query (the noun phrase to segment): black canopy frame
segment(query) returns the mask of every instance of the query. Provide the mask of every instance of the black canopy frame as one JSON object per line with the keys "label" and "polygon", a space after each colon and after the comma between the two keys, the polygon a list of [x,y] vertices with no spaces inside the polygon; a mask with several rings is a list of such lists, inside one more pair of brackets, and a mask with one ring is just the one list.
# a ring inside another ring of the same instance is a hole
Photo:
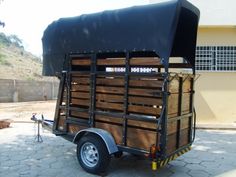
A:
{"label": "black canopy frame", "polygon": [[62,18],[49,25],[45,31],[42,39],[43,45],[43,74],[50,76],[67,69],[67,65],[63,65],[67,62],[67,55],[72,53],[85,54],[89,54],[111,52],[151,51],[156,53],[162,60],[165,68],[169,68],[169,57],[182,57],[195,69],[195,58],[196,38],[200,11],[186,0],[173,0],[167,2],[142,6],[137,6],[128,8],[78,16],[79,17]]}

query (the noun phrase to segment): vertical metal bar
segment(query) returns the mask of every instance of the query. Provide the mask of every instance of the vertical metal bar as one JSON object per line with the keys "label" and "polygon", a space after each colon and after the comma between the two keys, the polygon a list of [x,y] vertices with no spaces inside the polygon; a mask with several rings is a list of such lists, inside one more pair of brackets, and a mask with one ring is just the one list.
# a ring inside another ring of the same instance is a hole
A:
{"label": "vertical metal bar", "polygon": [[[179,91],[178,100],[178,116],[181,116],[182,114],[182,103],[183,87],[183,79],[180,75],[179,80],[179,88],[178,93]],[[181,119],[182,119],[181,117],[178,121],[177,119],[177,135],[176,148],[178,149],[180,147],[181,131]]]}
{"label": "vertical metal bar", "polygon": [[96,100],[96,61],[97,59],[96,54],[92,54],[94,55],[91,55],[91,68],[90,85],[90,89],[91,87],[90,94],[90,120],[89,118],[90,122],[90,127],[94,127],[95,125],[95,120],[94,122],[95,116]]}
{"label": "vertical metal bar", "polygon": [[65,72],[62,72],[61,79],[60,77],[59,89],[57,98],[56,109],[54,117],[53,131],[56,131],[58,127],[60,112],[60,107],[62,103],[63,99],[64,92],[65,78],[66,77]]}
{"label": "vertical metal bar", "polygon": [[[71,95],[71,78],[72,62],[72,58],[69,56],[68,56],[65,58],[69,57],[68,68],[68,72],[66,74],[66,92],[67,90],[66,94],[67,92],[66,108],[66,115],[65,119],[69,119],[68,118],[70,115],[70,111]],[[68,124],[66,120],[65,120],[64,124],[64,128],[63,128],[66,133],[68,130]]]}
{"label": "vertical metal bar", "polygon": [[[161,124],[161,138],[160,136],[161,142],[161,155],[164,159],[166,157],[167,145],[166,147],[168,138],[167,135],[167,123],[168,107],[168,95],[169,97],[168,79],[169,75],[168,74],[168,64],[165,64],[165,73],[163,73],[164,79],[164,84],[162,92],[163,92],[163,105],[165,108],[165,110],[163,116],[160,118],[162,119]],[[163,63],[165,63],[164,61]]]}
{"label": "vertical metal bar", "polygon": [[125,66],[125,75],[124,79],[125,83],[124,86],[125,86],[124,103],[123,121],[123,133],[122,142],[125,147],[127,144],[127,118],[126,116],[128,112],[128,100],[129,84],[129,74],[127,74],[131,71],[130,66],[130,61],[129,63],[130,57],[129,52],[126,53]]}
{"label": "vertical metal bar", "polygon": [[194,112],[194,102],[193,104],[194,100],[194,78],[191,78],[191,82],[190,85],[191,83],[190,87],[191,86],[190,90],[191,88],[190,99],[190,105],[189,109],[192,113],[192,116],[189,117],[189,142],[192,143],[193,139],[192,134],[193,136],[193,128],[196,128],[194,127],[193,126],[193,118],[194,114],[193,116]]}

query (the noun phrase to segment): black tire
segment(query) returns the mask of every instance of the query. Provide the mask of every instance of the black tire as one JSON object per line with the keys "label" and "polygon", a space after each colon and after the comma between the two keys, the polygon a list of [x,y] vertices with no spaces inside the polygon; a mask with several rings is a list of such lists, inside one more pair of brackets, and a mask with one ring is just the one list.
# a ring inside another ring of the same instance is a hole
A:
{"label": "black tire", "polygon": [[115,152],[114,155],[115,158],[121,158],[123,156],[123,152],[121,151],[117,151],[119,152]]}
{"label": "black tire", "polygon": [[104,142],[101,138],[96,135],[91,134],[83,137],[82,137],[78,143],[77,148],[77,157],[80,164],[83,169],[88,172],[94,174],[100,174],[104,173],[109,165],[110,161],[110,156],[106,146]]}

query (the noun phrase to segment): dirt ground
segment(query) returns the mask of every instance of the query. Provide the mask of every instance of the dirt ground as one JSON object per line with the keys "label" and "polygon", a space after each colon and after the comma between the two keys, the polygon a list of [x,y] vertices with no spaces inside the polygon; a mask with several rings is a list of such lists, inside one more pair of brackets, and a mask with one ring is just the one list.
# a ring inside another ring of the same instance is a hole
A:
{"label": "dirt ground", "polygon": [[8,103],[0,103],[0,119],[11,119],[15,121],[13,122],[26,122],[31,121],[30,118],[31,118],[33,113],[42,114],[43,114],[45,118],[52,120],[53,120],[54,116],[55,108],[56,104],[56,100],[52,100],[54,101],[40,101],[28,102]]}

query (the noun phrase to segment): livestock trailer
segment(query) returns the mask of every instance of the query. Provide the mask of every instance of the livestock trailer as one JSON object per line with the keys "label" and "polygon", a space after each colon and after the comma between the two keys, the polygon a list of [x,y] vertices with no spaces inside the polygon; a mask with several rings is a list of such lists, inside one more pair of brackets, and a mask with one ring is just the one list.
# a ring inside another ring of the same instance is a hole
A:
{"label": "livestock trailer", "polygon": [[153,169],[161,167],[191,149],[195,134],[195,125],[196,119],[193,102],[194,98],[195,64],[195,55],[196,39],[199,17],[199,10],[191,4],[185,0],[174,0],[166,2],[142,6],[137,6],[128,8],[78,16],[71,18],[62,18],[50,24],[44,32],[43,40],[43,74],[49,76],[58,76],[60,80],[59,90],[53,127],[53,133],[77,144],[77,157],[82,168],[88,172],[98,174],[105,171],[112,155],[119,157],[124,152],[145,156],[151,159]]}

